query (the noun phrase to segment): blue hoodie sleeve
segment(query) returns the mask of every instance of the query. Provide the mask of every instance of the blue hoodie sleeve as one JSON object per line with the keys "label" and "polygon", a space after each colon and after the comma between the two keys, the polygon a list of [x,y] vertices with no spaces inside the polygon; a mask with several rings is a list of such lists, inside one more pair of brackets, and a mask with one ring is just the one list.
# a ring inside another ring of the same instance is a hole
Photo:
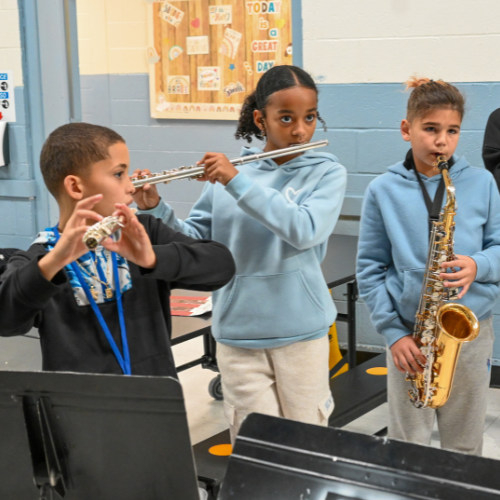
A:
{"label": "blue hoodie sleeve", "polygon": [[337,163],[333,163],[323,176],[310,196],[299,205],[295,203],[289,203],[280,191],[275,189],[262,186],[241,172],[237,175],[227,184],[226,189],[237,201],[237,205],[246,213],[261,223],[280,238],[294,247],[300,250],[311,248],[323,242],[332,233],[339,216],[345,192],[347,180],[346,168]]}
{"label": "blue hoodie sleeve", "polygon": [[483,238],[483,250],[471,256],[475,261],[477,266],[477,272],[475,281],[479,283],[496,283],[500,282],[500,195],[492,175],[489,184],[489,209],[487,221],[484,227]]}
{"label": "blue hoodie sleeve", "polygon": [[195,239],[211,239],[212,219],[212,207],[213,185],[207,182],[199,199],[193,207],[188,218],[184,221],[180,219],[176,218],[173,208],[161,199],[157,207],[149,210],[139,210],[139,213],[150,215],[161,220],[167,225],[175,230]]}
{"label": "blue hoodie sleeve", "polygon": [[371,319],[378,333],[383,334],[389,347],[397,341],[411,333],[403,324],[399,315],[394,307],[386,286],[387,269],[392,262],[392,246],[387,234],[384,221],[376,198],[368,186],[363,204],[358,245],[357,266],[357,278],[360,295],[369,309]]}

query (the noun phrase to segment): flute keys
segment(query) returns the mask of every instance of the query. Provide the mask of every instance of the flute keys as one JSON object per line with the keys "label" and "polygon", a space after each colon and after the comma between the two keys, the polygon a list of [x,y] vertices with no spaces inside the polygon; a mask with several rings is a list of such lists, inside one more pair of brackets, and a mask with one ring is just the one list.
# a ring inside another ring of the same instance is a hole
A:
{"label": "flute keys", "polygon": [[86,246],[91,250],[96,248],[102,240],[112,235],[115,230],[119,227],[124,227],[120,220],[118,216],[108,216],[92,226],[87,230],[83,237],[83,241]]}

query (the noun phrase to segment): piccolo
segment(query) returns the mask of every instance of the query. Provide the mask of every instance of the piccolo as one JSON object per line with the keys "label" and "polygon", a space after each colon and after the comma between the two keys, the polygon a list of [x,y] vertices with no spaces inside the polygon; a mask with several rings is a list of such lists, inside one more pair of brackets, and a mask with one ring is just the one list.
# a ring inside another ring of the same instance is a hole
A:
{"label": "piccolo", "polygon": [[[138,188],[148,184],[168,183],[173,180],[186,179],[184,178],[193,179],[202,177],[204,173],[204,165],[193,165],[189,166],[183,166],[176,169],[169,170],[142,176],[134,177],[131,179],[134,187]],[[272,159],[290,155],[291,154],[298,153],[315,148],[328,146],[328,139],[319,141],[308,143],[277,150],[249,155],[229,160],[232,165],[241,165],[264,159]]]}
{"label": "piccolo", "polygon": [[[85,233],[82,240],[89,250],[94,250],[105,238],[109,237],[119,228],[124,226],[122,222],[122,216],[108,216],[90,227]],[[136,212],[136,209],[131,209],[135,212]]]}

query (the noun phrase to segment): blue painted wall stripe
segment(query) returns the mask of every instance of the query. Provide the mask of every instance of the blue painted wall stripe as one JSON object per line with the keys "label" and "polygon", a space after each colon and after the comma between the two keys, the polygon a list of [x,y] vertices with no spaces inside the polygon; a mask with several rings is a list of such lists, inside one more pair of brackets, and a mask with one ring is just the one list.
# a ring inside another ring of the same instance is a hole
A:
{"label": "blue painted wall stripe", "polygon": [[34,180],[29,180],[25,181],[19,180],[2,180],[0,183],[0,197],[19,198],[34,198],[36,195],[36,184]]}

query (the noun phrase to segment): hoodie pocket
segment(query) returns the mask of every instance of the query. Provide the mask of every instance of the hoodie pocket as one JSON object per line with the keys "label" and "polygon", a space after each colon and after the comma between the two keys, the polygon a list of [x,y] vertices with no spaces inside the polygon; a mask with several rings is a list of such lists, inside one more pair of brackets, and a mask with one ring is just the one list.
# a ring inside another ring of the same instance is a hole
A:
{"label": "hoodie pocket", "polygon": [[417,311],[419,305],[425,269],[423,268],[416,269],[404,270],[403,285],[403,291],[399,301],[400,305],[400,312],[406,320],[413,319]]}
{"label": "hoodie pocket", "polygon": [[220,316],[219,327],[222,338],[238,340],[291,337],[316,332],[326,327],[325,314],[320,302],[312,293],[301,272],[298,270],[290,273],[262,276],[237,276]]}

